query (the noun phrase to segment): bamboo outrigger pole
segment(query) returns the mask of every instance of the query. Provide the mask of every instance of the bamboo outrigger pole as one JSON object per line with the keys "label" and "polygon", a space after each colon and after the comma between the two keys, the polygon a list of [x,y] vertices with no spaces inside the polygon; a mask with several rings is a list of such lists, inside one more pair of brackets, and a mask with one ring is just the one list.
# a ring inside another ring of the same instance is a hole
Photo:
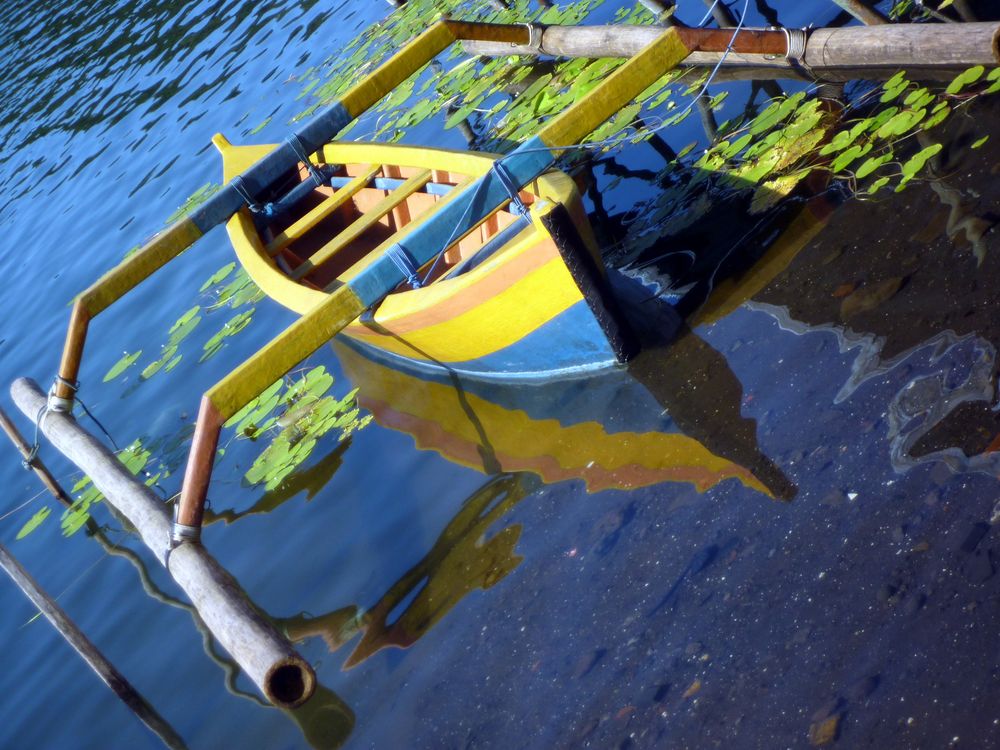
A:
{"label": "bamboo outrigger pole", "polygon": [[[891,76],[902,68],[919,77],[951,76],[977,63],[992,68],[1000,63],[1000,22],[975,22],[956,24],[899,24],[787,31],[795,49],[749,49],[745,46],[734,46],[722,61],[721,73],[734,77],[767,77],[812,78],[830,81],[843,81],[861,78],[877,79]],[[631,57],[657,37],[661,31],[659,27],[624,25],[594,26],[537,26],[530,43],[516,46],[492,41],[471,41],[463,44],[465,51],[473,55],[499,56],[517,54],[562,57]],[[724,49],[700,44],[680,65],[684,67],[706,67],[719,64]],[[677,29],[683,36],[699,30]],[[715,33],[732,36],[732,32],[722,30]],[[749,29],[739,34],[760,33]]]}
{"label": "bamboo outrigger pole", "polygon": [[[344,127],[454,42],[480,40],[518,46],[530,43],[534,34],[532,27],[443,21],[438,21],[357,84],[291,138],[229,184],[189,216],[177,222],[81,294],[75,302],[59,373],[48,402],[50,410],[67,411],[72,408],[85,337],[92,318],[207,232],[247,204],[286,171],[296,166]],[[493,170],[440,201],[431,221],[417,219],[401,232],[417,266],[430,261],[451,239],[459,240],[491,212],[511,198],[512,193],[548,169],[567,147],[572,147],[662,75],[680,63],[694,50],[726,50],[772,54],[788,53],[788,36],[782,31],[754,31],[734,33],[726,30],[667,28],[584,98],[545,126],[537,135],[503,158]],[[203,510],[222,424],[263,390],[405,280],[389,253],[401,244],[396,238],[392,247],[377,247],[365,272],[331,291],[327,298],[207,392],[202,399],[171,539],[172,545],[199,541]]]}
{"label": "bamboo outrigger pole", "polygon": [[[187,544],[170,551],[163,542],[170,534],[170,518],[166,506],[152,490],[131,474],[112,452],[80,427],[69,414],[49,413],[41,421],[40,428],[52,444],[82,469],[111,504],[121,512],[135,528],[144,542],[184,591],[215,638],[231,655],[268,700],[282,708],[294,708],[305,702],[313,693],[316,684],[314,671],[266,617],[250,601],[237,582],[201,545]],[[12,399],[25,415],[33,419],[46,404],[46,397],[33,381],[19,378],[11,387]]]}

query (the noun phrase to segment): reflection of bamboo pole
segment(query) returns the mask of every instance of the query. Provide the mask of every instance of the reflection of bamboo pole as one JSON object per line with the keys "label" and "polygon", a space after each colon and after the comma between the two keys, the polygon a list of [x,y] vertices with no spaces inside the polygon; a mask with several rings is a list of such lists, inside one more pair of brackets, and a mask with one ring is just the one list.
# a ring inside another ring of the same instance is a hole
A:
{"label": "reflection of bamboo pole", "polygon": [[[249,600],[232,576],[198,544],[184,544],[167,555],[171,523],[165,505],[151,490],[129,472],[110,451],[66,414],[49,412],[42,422],[41,430],[57,448],[88,474],[110,503],[118,508],[139,532],[144,541],[187,594],[218,641],[239,663],[245,673],[274,704],[293,708],[308,699],[315,687],[315,676],[310,666]],[[33,382],[20,378],[10,389],[15,402],[27,416],[37,415],[45,403],[45,395]]]}
{"label": "reflection of bamboo pole", "polygon": [[882,14],[861,0],[834,0],[835,4],[866,25],[880,25],[889,23],[888,19]]}
{"label": "reflection of bamboo pole", "polygon": [[718,126],[711,105],[711,99],[704,91],[697,96],[695,101],[696,105],[702,125],[709,142],[714,142],[718,134]]}
{"label": "reflection of bamboo pole", "polygon": [[732,28],[737,26],[737,20],[730,9],[722,3],[714,0],[704,0],[706,5],[710,6],[710,11],[714,19],[720,28]]}
{"label": "reflection of bamboo pole", "polygon": [[64,638],[80,655],[97,674],[151,731],[155,733],[168,748],[186,748],[184,741],[173,729],[137,691],[69,618],[58,604],[44,592],[27,572],[10,554],[7,549],[0,545],[0,565],[11,578]]}

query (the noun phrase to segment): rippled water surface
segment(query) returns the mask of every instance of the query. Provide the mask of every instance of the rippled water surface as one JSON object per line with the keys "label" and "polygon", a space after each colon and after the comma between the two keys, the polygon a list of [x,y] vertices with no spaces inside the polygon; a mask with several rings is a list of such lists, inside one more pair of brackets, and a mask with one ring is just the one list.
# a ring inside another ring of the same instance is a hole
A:
{"label": "rippled water surface", "polygon": [[[63,538],[58,507],[30,536],[14,537],[47,500],[8,450],[0,464],[0,538],[192,747],[798,747],[836,743],[845,747],[983,747],[1000,743],[998,617],[1000,613],[997,370],[998,183],[997,103],[986,98],[952,124],[933,178],[881,201],[860,202],[822,191],[799,210],[745,236],[765,261],[727,287],[713,311],[681,326],[649,289],[676,269],[674,247],[729,243],[742,226],[725,211],[660,254],[653,243],[636,275],[650,287],[629,309],[648,346],[629,366],[594,377],[511,389],[393,369],[340,342],[308,360],[333,372],[337,397],[359,385],[359,407],[375,421],[345,441],[324,437],[310,459],[273,490],[247,486],[242,477],[261,446],[234,440],[214,477],[205,543],[316,668],[320,689],[308,706],[294,713],[269,708],[202,633],[167,574],[100,504],[93,509],[98,528]],[[222,4],[194,1],[8,3],[1,9],[0,214],[7,235],[0,270],[9,283],[0,299],[0,380],[53,377],[72,296],[157,229],[192,193],[220,176],[210,136],[220,130],[234,141],[276,142],[312,101],[303,82],[329,72],[343,46],[392,10],[377,3],[309,1]],[[165,495],[176,491],[197,397],[233,366],[292,321],[291,314],[267,300],[255,301],[245,329],[200,361],[232,314],[206,279],[232,258],[226,236],[219,230],[94,322],[82,376],[84,401],[121,445],[143,437]],[[4,669],[0,671],[0,745],[7,747],[155,747],[159,745],[5,578],[0,584]],[[604,165],[604,177],[626,175],[602,208],[633,202],[631,218],[654,215],[661,185],[647,178],[661,156],[638,146]],[[174,322],[196,304],[202,318],[169,371],[142,379],[138,371],[156,358]],[[778,8],[787,25],[829,22],[835,12],[820,2]],[[101,382],[120,355],[141,350],[141,365]],[[70,487],[78,477],[59,455],[44,447],[42,456]],[[663,138],[679,148],[701,132],[694,118]],[[464,145],[451,129],[435,145]],[[446,132],[432,119],[419,133]],[[592,18],[610,19],[613,3]]]}

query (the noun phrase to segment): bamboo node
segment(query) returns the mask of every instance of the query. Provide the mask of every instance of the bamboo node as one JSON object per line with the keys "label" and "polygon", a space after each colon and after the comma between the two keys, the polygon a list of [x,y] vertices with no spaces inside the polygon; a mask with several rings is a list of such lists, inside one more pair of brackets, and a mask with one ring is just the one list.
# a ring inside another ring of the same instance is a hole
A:
{"label": "bamboo node", "polygon": [[[539,54],[544,54],[542,47],[542,41],[544,32],[546,27],[543,25],[528,23],[524,23],[528,33],[528,42],[525,46]],[[511,47],[521,46],[511,42]]]}

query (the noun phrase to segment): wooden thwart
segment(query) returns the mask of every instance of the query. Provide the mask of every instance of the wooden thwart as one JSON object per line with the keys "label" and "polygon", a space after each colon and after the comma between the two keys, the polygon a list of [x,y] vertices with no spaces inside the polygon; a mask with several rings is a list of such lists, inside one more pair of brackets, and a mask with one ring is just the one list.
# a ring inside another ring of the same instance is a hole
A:
{"label": "wooden thwart", "polygon": [[364,173],[354,179],[343,187],[337,190],[329,197],[282,232],[269,243],[266,249],[268,254],[273,257],[295,240],[300,238],[350,200],[361,190],[367,186],[371,180],[377,176],[381,169],[381,165],[374,165],[366,169]]}
{"label": "wooden thwart", "polygon": [[431,170],[422,170],[389,194],[342,231],[332,240],[301,265],[291,274],[291,278],[299,280],[320,266],[354,241],[386,215],[427,184],[431,179]]}
{"label": "wooden thwart", "polygon": [[[315,675],[311,667],[249,600],[237,582],[200,544],[184,544],[169,552],[171,521],[166,505],[152,490],[131,474],[115,455],[67,414],[48,411],[39,428],[53,445],[90,477],[109,503],[121,512],[136,529],[145,543],[185,592],[216,640],[230,653],[246,674],[274,705],[292,709],[305,702],[315,690]],[[33,420],[46,402],[46,396],[32,380],[22,378],[12,383],[11,394],[18,408]]]}

